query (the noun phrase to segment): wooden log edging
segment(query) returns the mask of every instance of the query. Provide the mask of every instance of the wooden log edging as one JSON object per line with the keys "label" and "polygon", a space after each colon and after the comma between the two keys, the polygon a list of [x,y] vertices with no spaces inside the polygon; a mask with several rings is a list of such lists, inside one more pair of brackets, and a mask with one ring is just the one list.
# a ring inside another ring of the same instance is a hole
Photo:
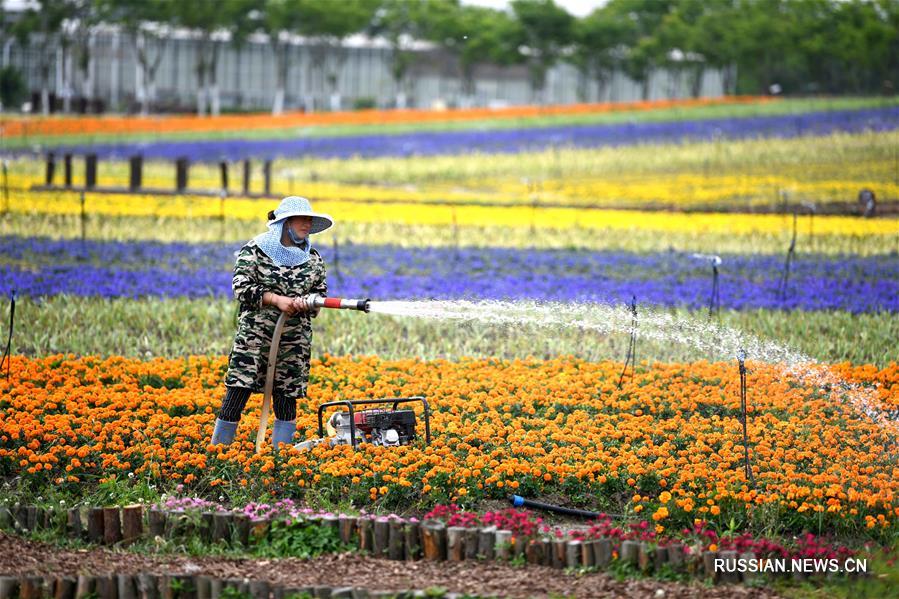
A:
{"label": "wooden log edging", "polygon": [[[511,560],[563,569],[606,569],[615,560],[645,574],[672,570],[719,583],[749,582],[752,576],[715,570],[716,559],[730,563],[745,557],[734,551],[704,551],[689,553],[685,543],[675,542],[662,546],[653,546],[637,540],[551,538],[517,536],[511,531],[492,526],[480,528],[450,527],[438,520],[405,519],[395,516],[315,514],[305,517],[306,523],[331,529],[344,546],[382,558],[398,561],[429,560],[434,561]],[[245,513],[225,510],[200,512],[192,515],[181,511],[141,505],[49,509],[39,506],[14,504],[0,507],[0,529],[20,533],[29,533],[35,530],[53,530],[69,538],[84,540],[98,545],[121,546],[152,538],[175,539],[197,534],[206,542],[234,547],[250,547],[265,541],[270,536],[272,520],[253,520]],[[117,591],[147,599],[173,599],[164,595],[152,597],[142,590],[150,583],[136,579],[133,588],[126,582],[74,577],[64,594],[82,595],[92,593],[102,598],[113,594],[109,587],[115,582]],[[14,586],[23,595],[22,581],[0,577],[0,598]],[[198,591],[201,599],[215,592],[204,581]],[[33,585],[25,581],[24,596],[34,591]]]}
{"label": "wooden log edging", "polygon": [[[321,585],[297,586],[274,584],[264,579],[229,578],[225,579],[202,575],[164,574],[143,573],[135,575],[124,574],[61,576],[0,576],[0,599],[42,599],[48,597],[55,599],[83,599],[96,596],[101,599],[220,599],[225,593],[232,594],[238,593],[258,599],[280,599],[297,595],[306,595],[318,598],[333,599],[347,599],[402,596],[409,597],[424,597],[431,596],[423,589],[393,590],[389,591],[355,586],[329,586]],[[460,593],[448,593],[442,596],[448,599],[461,599],[464,595]]]}

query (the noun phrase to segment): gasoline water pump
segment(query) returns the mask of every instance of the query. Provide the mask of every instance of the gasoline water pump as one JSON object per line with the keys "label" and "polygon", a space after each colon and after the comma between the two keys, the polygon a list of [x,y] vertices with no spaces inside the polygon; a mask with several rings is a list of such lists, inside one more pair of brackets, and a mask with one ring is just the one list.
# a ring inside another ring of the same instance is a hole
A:
{"label": "gasoline water pump", "polygon": [[[413,409],[398,409],[400,404],[418,402],[423,406],[426,443],[430,444],[430,414],[427,402],[424,397],[393,398],[345,400],[324,403],[318,407],[318,428],[320,438],[303,442],[295,446],[301,449],[307,449],[326,442],[332,445],[348,444],[355,448],[360,443],[366,442],[382,446],[408,445],[416,439],[416,417]],[[282,312],[274,329],[269,353],[261,415],[256,444],[256,454],[261,452],[270,414],[273,385],[280,340],[287,314]],[[311,294],[303,297],[314,310],[322,308],[354,310],[366,313],[370,311],[371,299],[349,299]],[[323,423],[324,409],[335,406],[345,406],[347,411],[333,413],[328,421],[326,438]],[[356,407],[382,405],[392,404],[392,408],[380,407],[357,410]]]}
{"label": "gasoline water pump", "polygon": [[[340,400],[321,404],[318,409],[318,430],[319,438],[301,442],[295,446],[299,449],[309,449],[323,443],[327,443],[332,446],[341,445],[349,445],[355,448],[360,443],[366,442],[379,446],[393,446],[408,445],[417,439],[416,428],[416,415],[413,409],[399,409],[400,404],[416,402],[422,404],[425,430],[425,443],[430,444],[430,413],[428,403],[424,397],[415,396],[404,398],[390,398],[347,400]],[[327,427],[322,426],[325,409],[336,406],[345,406],[348,410],[334,412],[327,421]],[[390,408],[369,408],[357,410],[358,406],[371,406],[393,404]]]}

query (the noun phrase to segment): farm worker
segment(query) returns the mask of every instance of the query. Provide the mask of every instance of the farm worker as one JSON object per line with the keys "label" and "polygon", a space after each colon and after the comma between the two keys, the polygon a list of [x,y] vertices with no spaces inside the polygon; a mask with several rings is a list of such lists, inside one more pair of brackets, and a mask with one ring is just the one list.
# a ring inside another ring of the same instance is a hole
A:
{"label": "farm worker", "polygon": [[308,199],[296,196],[283,198],[276,210],[269,212],[268,231],[257,236],[242,247],[237,256],[232,283],[233,292],[240,305],[238,324],[225,379],[226,392],[214,428],[211,444],[227,444],[233,441],[241,414],[251,393],[263,391],[272,335],[281,311],[288,314],[281,337],[272,394],[275,418],[271,441],[276,449],[279,443],[291,443],[296,430],[296,399],[306,395],[309,374],[312,336],[311,318],[318,314],[303,298],[310,293],[326,296],[327,289],[325,264],[318,252],[311,246],[309,235],[323,231],[334,225],[331,216],[314,212]]}

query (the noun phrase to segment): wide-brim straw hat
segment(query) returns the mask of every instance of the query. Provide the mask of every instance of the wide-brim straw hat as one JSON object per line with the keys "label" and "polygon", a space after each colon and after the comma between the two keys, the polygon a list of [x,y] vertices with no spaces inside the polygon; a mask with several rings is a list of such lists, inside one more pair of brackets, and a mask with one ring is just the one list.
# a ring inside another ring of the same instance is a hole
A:
{"label": "wide-brim straw hat", "polygon": [[334,222],[332,217],[328,214],[313,212],[310,201],[306,198],[298,196],[288,196],[283,199],[274,211],[275,218],[268,222],[269,226],[293,216],[307,216],[312,217],[312,225],[310,230],[310,234],[314,234],[319,233],[331,227]]}

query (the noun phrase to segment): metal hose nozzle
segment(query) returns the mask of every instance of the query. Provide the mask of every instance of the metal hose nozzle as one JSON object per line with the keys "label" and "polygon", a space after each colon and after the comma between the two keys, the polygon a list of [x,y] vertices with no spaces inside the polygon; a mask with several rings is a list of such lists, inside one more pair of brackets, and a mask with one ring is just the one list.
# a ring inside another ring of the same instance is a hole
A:
{"label": "metal hose nozzle", "polygon": [[317,294],[310,294],[305,298],[309,304],[316,308],[347,309],[362,311],[366,313],[370,311],[370,299],[348,299],[333,297],[323,297]]}

